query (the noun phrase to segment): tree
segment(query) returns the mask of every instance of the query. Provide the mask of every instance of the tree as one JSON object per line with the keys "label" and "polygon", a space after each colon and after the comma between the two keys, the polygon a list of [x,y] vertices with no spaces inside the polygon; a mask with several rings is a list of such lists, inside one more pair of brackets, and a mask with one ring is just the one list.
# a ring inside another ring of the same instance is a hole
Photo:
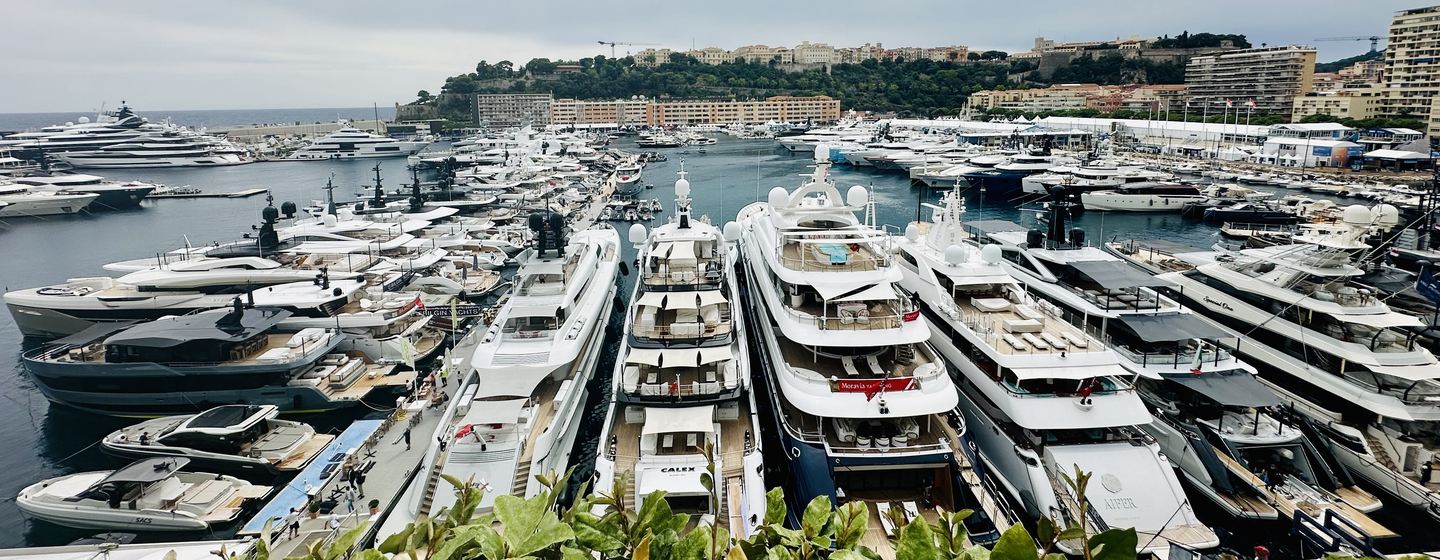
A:
{"label": "tree", "polygon": [[966,57],[968,61],[978,61],[982,58],[980,53],[971,51],[967,53]]}
{"label": "tree", "polygon": [[990,51],[985,51],[979,56],[983,60],[1003,60],[1007,59],[1009,55],[1006,52],[997,50],[988,50]]}
{"label": "tree", "polygon": [[422,89],[417,92],[417,99],[416,103],[427,103],[433,99],[432,95],[427,91]]}
{"label": "tree", "polygon": [[546,75],[553,74],[558,64],[547,58],[535,58],[526,63],[524,67],[527,73],[534,75]]}

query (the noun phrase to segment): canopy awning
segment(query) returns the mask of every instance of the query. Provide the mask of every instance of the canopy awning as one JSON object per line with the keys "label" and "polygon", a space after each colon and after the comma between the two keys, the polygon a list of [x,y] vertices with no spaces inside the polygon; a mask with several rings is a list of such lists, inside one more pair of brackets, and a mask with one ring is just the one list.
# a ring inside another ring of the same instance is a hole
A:
{"label": "canopy awning", "polygon": [[699,349],[699,360],[700,364],[708,364],[730,360],[733,356],[730,346],[720,346],[718,347],[703,347]]}
{"label": "canopy awning", "polygon": [[672,248],[668,260],[695,260],[696,256],[694,246],[694,241],[681,241],[673,242]]}
{"label": "canopy awning", "polygon": [[1363,315],[1341,314],[1332,314],[1331,316],[1340,321],[1377,328],[1402,327],[1424,327],[1423,323],[1418,317],[1394,312]]}
{"label": "canopy awning", "polygon": [[645,412],[645,422],[642,431],[642,435],[651,435],[663,433],[686,432],[697,432],[708,433],[713,431],[714,406],[709,404],[704,406],[676,408],[660,407],[646,407]]}
{"label": "canopy awning", "polygon": [[667,294],[664,292],[645,292],[636,302],[637,305],[655,307],[663,307]]}
{"label": "canopy awning", "polygon": [[1229,333],[1194,315],[1185,313],[1169,313],[1156,315],[1139,315],[1121,314],[1116,318],[1145,342],[1169,342],[1193,339],[1214,339],[1228,337]]}
{"label": "canopy awning", "polygon": [[527,276],[547,274],[552,275],[562,275],[564,272],[564,263],[558,260],[553,261],[537,262],[528,262],[520,269],[520,273]]}
{"label": "canopy awning", "polygon": [[668,349],[660,350],[661,354],[661,362],[660,367],[665,368],[688,367],[697,367],[699,364],[699,352],[693,349]]}
{"label": "canopy awning", "polygon": [[956,274],[947,276],[955,285],[962,286],[986,285],[999,284],[1014,284],[1019,283],[1012,277],[1004,274],[996,275],[971,275]]}
{"label": "canopy awning", "polygon": [[1365,365],[1367,369],[1376,373],[1387,375],[1410,381],[1418,381],[1440,379],[1440,364],[1431,363],[1422,365],[1406,366],[1391,366]]}
{"label": "canopy awning", "polygon": [[674,247],[674,242],[658,242],[647,255],[652,259],[666,259]]}
{"label": "canopy awning", "polygon": [[698,296],[695,292],[673,292],[666,295],[665,309],[694,309],[699,307]]}
{"label": "canopy awning", "polygon": [[699,300],[702,307],[727,303],[727,300],[721,292],[717,290],[713,290],[709,291],[699,292]]}
{"label": "canopy awning", "polygon": [[1223,406],[1266,407],[1279,405],[1280,401],[1276,395],[1247,372],[1212,372],[1195,375],[1186,373],[1164,375],[1165,379],[1179,384]]}
{"label": "canopy awning", "polygon": [[1044,379],[1070,379],[1077,380],[1098,377],[1130,377],[1130,373],[1118,364],[1111,364],[1065,367],[1017,367],[1012,370],[1019,380]]}
{"label": "canopy awning", "polygon": [[[477,399],[481,399],[493,397],[526,397],[532,394],[548,374],[542,371],[532,370],[517,370],[501,375],[488,376],[482,377],[479,383],[475,397]],[[501,354],[496,357],[505,356]]]}
{"label": "canopy awning", "polygon": [[460,425],[475,424],[513,424],[517,423],[528,399],[521,398],[501,401],[481,401],[473,402],[469,410],[459,423]]}
{"label": "canopy awning", "polygon": [[1170,286],[1170,283],[1140,271],[1127,263],[1120,261],[1076,261],[1068,264],[1107,290],[1123,289],[1137,287]]}
{"label": "canopy awning", "polygon": [[661,358],[661,350],[657,349],[639,348],[630,348],[626,357],[626,363],[642,364],[653,366],[659,366]]}
{"label": "canopy awning", "polygon": [[846,295],[834,301],[846,302],[853,301],[885,301],[899,299],[891,284],[876,284],[863,290]]}

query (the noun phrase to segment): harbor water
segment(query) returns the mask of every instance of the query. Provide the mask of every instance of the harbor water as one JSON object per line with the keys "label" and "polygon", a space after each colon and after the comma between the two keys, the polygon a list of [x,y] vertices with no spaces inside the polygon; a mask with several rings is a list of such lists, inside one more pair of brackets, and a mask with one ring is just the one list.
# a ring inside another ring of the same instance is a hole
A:
{"label": "harbor water", "polygon": [[[0,224],[0,286],[7,290],[57,283],[67,278],[108,274],[100,267],[109,262],[153,255],[182,246],[236,239],[258,222],[266,197],[148,200],[135,210],[44,219],[15,220]],[[0,547],[64,544],[94,531],[75,531],[23,518],[12,498],[27,484],[60,474],[114,467],[117,461],[102,454],[94,442],[128,421],[100,417],[49,405],[27,377],[21,364],[22,340],[8,313],[0,314],[0,380],[6,405],[0,408],[0,472]],[[640,183],[655,185],[640,196],[660,199],[667,208],[653,223],[659,223],[671,211],[674,182],[682,161],[691,181],[694,212],[722,225],[747,204],[762,199],[772,187],[794,188],[811,166],[809,154],[789,154],[769,140],[722,140],[702,153],[680,154],[680,149],[662,150],[669,160],[646,165]],[[363,161],[274,162],[208,169],[113,170],[99,173],[115,179],[138,179],[173,186],[190,186],[217,193],[256,188],[269,189],[276,202],[293,201],[303,206],[323,197],[322,189],[333,173],[337,199],[347,200],[372,183],[375,160]],[[1094,243],[1112,239],[1164,240],[1204,248],[1219,240],[1217,228],[1171,214],[1149,215],[1090,212],[1076,220]],[[939,193],[911,186],[906,175],[836,166],[831,173],[843,190],[854,184],[873,188],[879,221],[898,233],[919,211],[921,202],[938,201]],[[589,433],[580,434],[576,457],[593,457],[607,397],[613,354],[603,361],[590,392]],[[1407,509],[1391,504],[1376,519],[1404,535],[1407,549],[1436,548],[1432,530]],[[968,193],[968,220],[996,219],[1034,225],[1036,212],[1020,209],[1013,200],[985,200],[979,193]],[[1241,551],[1256,543],[1277,544],[1274,534],[1247,535],[1244,527],[1227,526],[1219,514],[1201,509],[1206,521],[1232,533],[1227,543]],[[403,160],[380,160],[387,190],[411,180]],[[337,430],[366,411],[303,419],[323,430]],[[618,338],[621,313],[611,318],[609,336]],[[277,122],[283,117],[257,115],[254,122]],[[588,464],[575,473],[578,479],[589,478]],[[628,294],[633,277],[626,278],[622,293]],[[617,148],[634,151],[634,145],[622,141]],[[625,240],[627,224],[616,224]]]}

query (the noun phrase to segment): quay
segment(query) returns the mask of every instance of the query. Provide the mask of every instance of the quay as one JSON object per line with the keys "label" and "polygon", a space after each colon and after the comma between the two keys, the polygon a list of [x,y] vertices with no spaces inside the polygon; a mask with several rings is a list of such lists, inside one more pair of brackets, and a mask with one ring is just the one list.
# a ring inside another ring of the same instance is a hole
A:
{"label": "quay", "polygon": [[224,193],[184,192],[178,192],[152,193],[147,197],[151,199],[187,199],[210,198],[248,198],[269,192],[268,188],[252,188],[239,191]]}
{"label": "quay", "polygon": [[[303,552],[313,543],[328,543],[356,527],[370,527],[355,543],[355,547],[367,546],[373,539],[374,533],[421,466],[429,435],[434,431],[440,414],[424,414],[428,399],[417,399],[395,410],[387,419],[358,420],[348,428],[310,465],[284,488],[240,530],[239,535],[266,538],[273,557],[284,558]],[[349,502],[351,482],[343,476],[347,465],[364,474],[362,488],[354,493],[353,503]],[[299,514],[299,528],[293,536],[282,520],[289,519],[291,507]],[[318,498],[326,507],[312,517],[308,511],[308,504]],[[404,443],[404,433],[408,427],[412,444],[408,450]],[[379,504],[372,515],[369,503],[377,499]],[[266,523],[270,523],[270,535],[262,535]]]}

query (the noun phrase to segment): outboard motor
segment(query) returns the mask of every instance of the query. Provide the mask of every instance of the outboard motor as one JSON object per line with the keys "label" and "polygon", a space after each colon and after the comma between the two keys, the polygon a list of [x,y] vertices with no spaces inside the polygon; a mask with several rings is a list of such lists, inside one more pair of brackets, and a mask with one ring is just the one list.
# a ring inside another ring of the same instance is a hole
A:
{"label": "outboard motor", "polygon": [[1045,233],[1043,231],[1036,229],[1032,229],[1027,232],[1026,243],[1029,248],[1043,248],[1044,246]]}

